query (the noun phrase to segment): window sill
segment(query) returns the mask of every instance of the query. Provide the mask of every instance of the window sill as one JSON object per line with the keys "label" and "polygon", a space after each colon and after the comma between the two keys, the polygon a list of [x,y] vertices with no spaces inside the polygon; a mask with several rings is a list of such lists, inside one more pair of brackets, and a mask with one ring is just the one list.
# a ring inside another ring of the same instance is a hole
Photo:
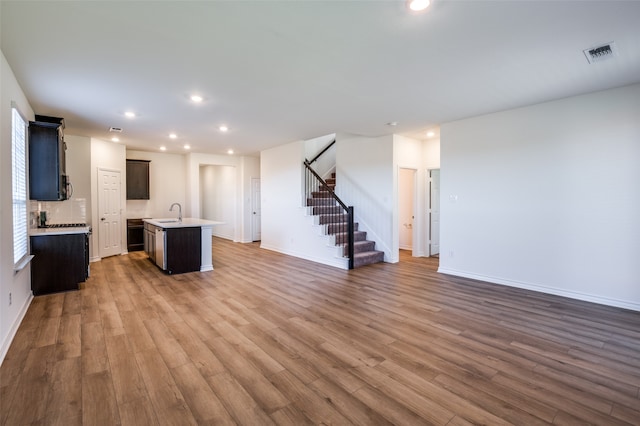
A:
{"label": "window sill", "polygon": [[24,257],[18,262],[18,263],[14,265],[14,275],[18,273],[24,269],[30,262],[34,257],[34,255],[28,255]]}

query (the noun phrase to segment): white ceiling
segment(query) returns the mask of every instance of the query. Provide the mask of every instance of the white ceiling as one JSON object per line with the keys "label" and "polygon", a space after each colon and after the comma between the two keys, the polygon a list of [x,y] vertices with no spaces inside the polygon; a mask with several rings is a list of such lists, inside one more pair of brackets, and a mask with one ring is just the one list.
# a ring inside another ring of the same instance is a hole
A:
{"label": "white ceiling", "polygon": [[[394,133],[423,138],[426,130],[448,121],[634,83],[640,81],[640,1],[474,1],[436,0],[428,12],[411,14],[402,0],[378,1],[1,1],[1,48],[36,113],[65,117],[68,133],[109,139],[109,126],[122,127],[121,141],[133,149],[155,150],[165,144],[170,152],[184,152],[182,145],[189,142],[194,152],[224,153],[231,147],[239,154],[251,154],[279,144],[339,132],[375,136]],[[619,55],[611,60],[589,65],[582,50],[615,40]],[[205,101],[197,106],[188,99],[193,92],[205,96]],[[139,114],[134,120],[123,117],[127,109]],[[223,123],[231,129],[226,135],[216,129]],[[170,131],[178,134],[176,141],[168,138]],[[396,128],[386,125],[397,120]]]}

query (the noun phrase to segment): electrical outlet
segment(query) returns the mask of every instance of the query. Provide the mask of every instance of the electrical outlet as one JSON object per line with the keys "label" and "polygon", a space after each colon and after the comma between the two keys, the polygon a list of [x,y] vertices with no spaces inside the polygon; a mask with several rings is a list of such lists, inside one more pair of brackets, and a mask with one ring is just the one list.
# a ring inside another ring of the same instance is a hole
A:
{"label": "electrical outlet", "polygon": [[12,294],[10,291],[9,296],[9,306],[13,305],[12,304]]}

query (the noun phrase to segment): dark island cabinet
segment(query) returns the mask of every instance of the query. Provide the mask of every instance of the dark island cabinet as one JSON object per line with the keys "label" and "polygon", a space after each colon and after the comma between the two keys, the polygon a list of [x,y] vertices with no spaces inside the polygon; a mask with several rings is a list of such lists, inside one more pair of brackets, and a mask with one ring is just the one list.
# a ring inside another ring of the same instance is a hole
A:
{"label": "dark island cabinet", "polygon": [[146,160],[138,160],[126,159],[126,200],[149,200],[150,198],[149,171],[150,161]]}
{"label": "dark island cabinet", "polygon": [[31,253],[34,257],[31,264],[31,287],[34,295],[39,295],[79,289],[79,283],[85,281],[89,274],[89,253],[88,234],[79,233],[77,234],[43,235],[31,237]]}
{"label": "dark island cabinet", "polygon": [[68,199],[68,184],[66,172],[66,147],[63,134],[64,120],[60,118],[40,116],[36,116],[36,121],[29,122],[29,196],[30,200],[49,201],[58,201]]}
{"label": "dark island cabinet", "polygon": [[176,274],[188,272],[200,271],[201,265],[201,227],[186,227],[184,228],[168,228],[165,235],[166,243],[166,271],[170,274]]}

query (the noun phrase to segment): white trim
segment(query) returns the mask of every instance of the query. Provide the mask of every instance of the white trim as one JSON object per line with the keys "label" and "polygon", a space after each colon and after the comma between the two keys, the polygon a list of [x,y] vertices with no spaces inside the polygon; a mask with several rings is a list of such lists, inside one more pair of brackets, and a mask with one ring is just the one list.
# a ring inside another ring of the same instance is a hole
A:
{"label": "white trim", "polygon": [[636,311],[640,311],[640,304],[585,293],[560,289],[554,287],[550,287],[538,284],[528,283],[465,272],[452,269],[441,268],[437,269],[439,273],[473,279],[485,282],[502,285],[534,291],[593,303]]}
{"label": "white trim", "polygon": [[33,299],[33,294],[30,294],[18,314],[7,335],[5,339],[0,347],[0,366],[1,366],[7,354],[9,348],[18,330],[21,323],[24,318],[31,303]]}
{"label": "white trim", "polygon": [[285,250],[282,250],[276,247],[272,247],[267,245],[261,244],[260,247],[262,249],[268,250],[294,257],[318,263],[337,268],[342,269],[348,270],[348,259],[344,258],[337,258],[333,261],[327,261],[327,259],[310,256],[304,256],[297,252],[293,252]]}
{"label": "white trim", "polygon": [[23,270],[31,261],[34,257],[34,255],[26,255],[15,265],[14,266],[14,274],[16,274]]}

